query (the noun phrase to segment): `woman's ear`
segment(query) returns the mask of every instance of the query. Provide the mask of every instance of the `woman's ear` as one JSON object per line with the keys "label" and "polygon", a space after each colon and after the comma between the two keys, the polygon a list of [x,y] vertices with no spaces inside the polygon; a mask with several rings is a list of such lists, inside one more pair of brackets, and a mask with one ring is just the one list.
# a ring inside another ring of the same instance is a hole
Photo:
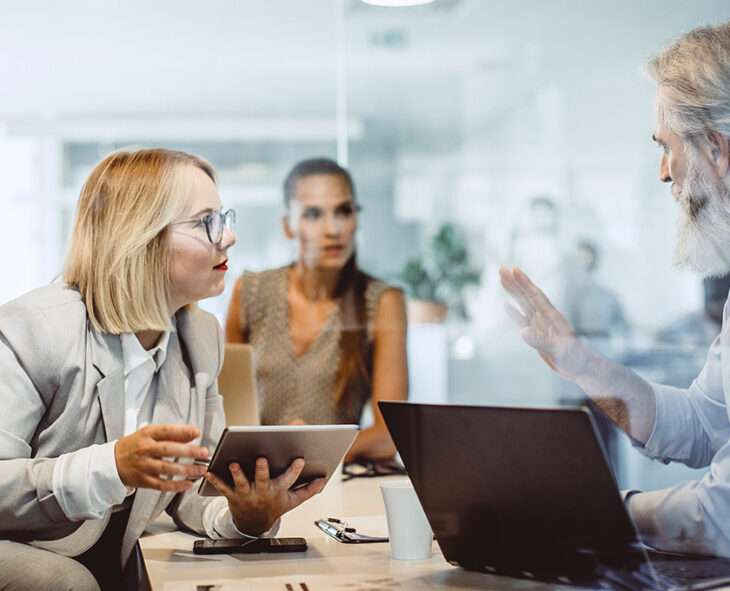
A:
{"label": "woman's ear", "polygon": [[716,131],[711,131],[707,133],[707,140],[709,151],[710,161],[720,178],[725,179],[730,173],[730,138],[727,137]]}
{"label": "woman's ear", "polygon": [[282,217],[282,225],[284,232],[285,236],[289,239],[295,238],[295,234],[290,224],[289,219],[287,214]]}

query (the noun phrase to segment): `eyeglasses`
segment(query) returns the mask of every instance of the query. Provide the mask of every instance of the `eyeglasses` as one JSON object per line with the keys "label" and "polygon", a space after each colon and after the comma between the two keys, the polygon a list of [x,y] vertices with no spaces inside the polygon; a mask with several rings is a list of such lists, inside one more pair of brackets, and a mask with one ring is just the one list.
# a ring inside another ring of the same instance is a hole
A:
{"label": "eyeglasses", "polygon": [[217,245],[222,241],[224,230],[227,227],[232,233],[235,228],[236,216],[234,209],[230,209],[225,212],[213,212],[201,218],[176,222],[173,222],[169,225],[174,225],[186,223],[202,223],[205,227],[207,236],[209,240],[213,245]]}

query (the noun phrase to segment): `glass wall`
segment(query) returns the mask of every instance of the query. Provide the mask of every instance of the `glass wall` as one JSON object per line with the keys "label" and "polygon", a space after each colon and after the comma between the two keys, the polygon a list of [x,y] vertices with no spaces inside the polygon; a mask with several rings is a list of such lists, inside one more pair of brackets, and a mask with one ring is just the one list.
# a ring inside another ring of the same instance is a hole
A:
{"label": "glass wall", "polygon": [[[228,291],[200,304],[223,320],[234,277],[246,269],[256,270],[288,263],[295,252],[281,230],[283,177],[298,159],[318,155],[337,158],[351,169],[362,206],[357,255],[366,271],[407,288],[408,295],[430,295],[449,304],[444,322],[420,322],[415,306],[410,308],[409,356],[412,399],[461,403],[545,405],[582,402],[582,394],[556,377],[524,343],[503,310],[497,267],[518,265],[530,274],[588,340],[650,379],[686,386],[698,371],[717,325],[711,295],[728,291],[671,267],[675,209],[667,187],[658,182],[659,154],[651,141],[653,85],[640,71],[646,56],[667,40],[696,25],[730,18],[726,0],[617,0],[612,3],[527,0],[438,0],[427,6],[394,9],[371,7],[358,0],[233,0],[100,3],[89,0],[31,1],[0,4],[0,166],[2,302],[50,281],[59,273],[79,189],[95,162],[122,146],[161,146],[186,150],[207,158],[218,169],[223,204],[238,211],[237,243],[230,253]],[[684,476],[640,463],[622,437],[614,444],[621,484],[640,487]],[[417,261],[435,274],[438,261],[449,255],[450,284],[409,286],[403,271]]]}

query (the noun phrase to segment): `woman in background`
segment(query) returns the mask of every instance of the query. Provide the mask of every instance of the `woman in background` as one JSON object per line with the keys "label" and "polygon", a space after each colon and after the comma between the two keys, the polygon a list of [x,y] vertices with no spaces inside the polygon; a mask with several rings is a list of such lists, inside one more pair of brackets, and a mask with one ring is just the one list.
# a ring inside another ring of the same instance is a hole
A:
{"label": "woman in background", "polygon": [[291,170],[284,183],[285,216],[282,224],[287,238],[298,240],[298,260],[287,266],[257,273],[246,272],[236,282],[226,321],[226,341],[247,342],[253,345],[262,424],[285,424],[300,422],[312,424],[359,423],[364,406],[370,401],[374,412],[374,425],[360,432],[345,459],[346,463],[361,457],[375,460],[392,458],[395,449],[376,403],[380,400],[406,400],[408,391],[405,306],[402,292],[362,272],[357,266],[355,252],[358,207],[352,180],[347,171],[329,159],[311,159],[300,162]]}
{"label": "woman in background", "polygon": [[[223,292],[228,248],[234,243],[232,211],[222,212],[214,170],[205,160],[180,152],[157,149],[114,153],[97,165],[82,189],[61,282],[42,287],[0,307],[0,407],[0,588],[13,590],[72,589],[77,591],[137,589],[143,586],[137,540],[149,523],[166,510],[179,526],[215,538],[244,538],[267,534],[279,516],[322,488],[323,478],[295,491],[289,490],[304,465],[299,459],[280,477],[270,480],[266,460],[258,459],[254,482],[249,482],[238,464],[231,463],[232,487],[193,460],[206,460],[225,423],[216,380],[222,361],[223,346],[220,326],[214,317],[196,308],[194,302]],[[204,476],[220,491],[221,497],[201,497],[192,481]]]}

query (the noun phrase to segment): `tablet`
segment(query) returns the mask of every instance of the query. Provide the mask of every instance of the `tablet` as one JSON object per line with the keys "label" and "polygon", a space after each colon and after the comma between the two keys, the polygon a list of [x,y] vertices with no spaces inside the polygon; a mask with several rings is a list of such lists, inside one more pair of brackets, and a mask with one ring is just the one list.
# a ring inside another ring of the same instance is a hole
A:
{"label": "tablet", "polygon": [[[249,480],[253,480],[254,474],[255,462],[258,457],[267,457],[269,464],[270,474],[272,478],[284,472],[295,458],[304,458],[306,463],[301,475],[294,484],[294,488],[320,477],[329,478],[343,458],[358,433],[358,425],[297,425],[295,426],[231,426],[224,430],[210,461],[208,470],[226,481],[232,486],[233,482],[228,466],[234,461],[239,463]],[[198,492],[202,496],[216,496],[220,494],[212,484],[203,478]]]}

